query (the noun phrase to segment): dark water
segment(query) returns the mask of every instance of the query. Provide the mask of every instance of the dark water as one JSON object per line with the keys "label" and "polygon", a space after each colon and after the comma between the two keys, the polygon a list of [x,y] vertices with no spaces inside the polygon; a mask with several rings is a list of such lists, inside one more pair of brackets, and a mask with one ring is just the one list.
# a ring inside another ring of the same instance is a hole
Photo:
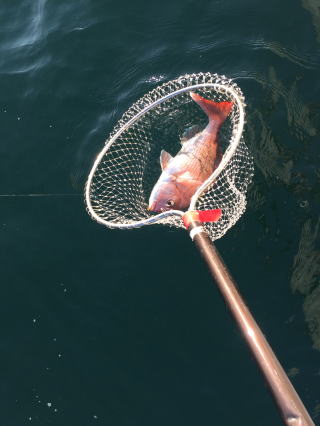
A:
{"label": "dark water", "polygon": [[134,231],[111,231],[93,222],[86,213],[81,193],[92,162],[118,118],[134,101],[159,83],[189,72],[212,71],[234,78],[247,96],[246,140],[255,158],[255,175],[245,216],[217,244],[243,294],[316,423],[320,424],[320,145],[319,129],[320,109],[320,4],[318,0],[248,1],[164,1],[160,2],[83,0],[3,0],[0,5],[1,255],[1,332],[0,336],[1,394],[0,424],[6,426],[34,425],[177,426],[206,425],[235,426],[246,425],[273,426],[281,423],[273,402],[246,347],[186,232],[157,226]]}

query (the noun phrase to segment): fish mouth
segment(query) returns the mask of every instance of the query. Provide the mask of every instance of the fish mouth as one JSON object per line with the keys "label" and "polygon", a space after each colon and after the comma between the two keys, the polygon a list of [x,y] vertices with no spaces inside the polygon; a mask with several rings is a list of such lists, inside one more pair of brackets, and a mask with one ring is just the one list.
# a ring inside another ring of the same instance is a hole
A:
{"label": "fish mouth", "polygon": [[151,212],[155,212],[156,202],[153,202],[148,204],[150,205],[147,207],[147,210]]}
{"label": "fish mouth", "polygon": [[159,213],[161,213],[166,211],[169,210],[164,207],[160,208],[158,207],[157,209],[157,204],[155,200],[154,202],[150,203],[148,207],[147,206],[147,210],[150,212]]}

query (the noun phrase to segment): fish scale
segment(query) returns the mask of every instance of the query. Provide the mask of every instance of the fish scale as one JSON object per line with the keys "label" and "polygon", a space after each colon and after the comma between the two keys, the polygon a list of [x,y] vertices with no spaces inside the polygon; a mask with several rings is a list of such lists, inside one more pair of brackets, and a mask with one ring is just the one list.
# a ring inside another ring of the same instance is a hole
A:
{"label": "fish scale", "polygon": [[215,162],[210,161],[216,157],[217,144],[214,143],[216,137],[216,133],[212,139],[212,143],[207,146],[202,143],[204,138],[204,134],[199,134],[194,137],[195,141],[191,140],[185,143],[180,153],[181,154],[186,154],[189,159],[188,167],[190,171],[193,171],[195,176],[196,170],[200,176],[201,172],[201,169],[199,169],[199,164],[202,169],[203,168],[208,177],[212,174],[215,168]]}

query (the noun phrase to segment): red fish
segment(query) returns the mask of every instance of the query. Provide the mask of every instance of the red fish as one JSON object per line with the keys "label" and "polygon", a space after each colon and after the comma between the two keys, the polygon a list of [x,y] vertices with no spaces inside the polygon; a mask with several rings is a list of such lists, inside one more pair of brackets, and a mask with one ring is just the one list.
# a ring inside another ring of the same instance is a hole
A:
{"label": "red fish", "polygon": [[150,195],[148,211],[159,212],[170,210],[184,210],[188,208],[191,202],[191,198],[202,183],[208,179],[218,165],[219,155],[219,148],[217,135],[222,124],[228,116],[231,111],[233,104],[232,102],[215,102],[204,98],[194,92],[190,92],[191,97],[202,109],[207,114],[209,121],[207,127],[188,140],[184,142],[181,149],[174,158],[167,151],[161,150],[160,161],[162,172]]}

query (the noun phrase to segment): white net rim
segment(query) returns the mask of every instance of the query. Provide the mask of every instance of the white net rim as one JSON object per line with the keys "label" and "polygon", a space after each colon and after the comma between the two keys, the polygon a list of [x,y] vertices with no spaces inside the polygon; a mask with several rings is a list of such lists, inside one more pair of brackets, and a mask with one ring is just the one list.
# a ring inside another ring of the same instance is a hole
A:
{"label": "white net rim", "polygon": [[225,152],[219,165],[208,179],[200,186],[192,197],[190,205],[187,211],[195,210],[195,206],[198,199],[205,191],[210,184],[217,178],[229,162],[237,148],[241,139],[242,134],[245,121],[244,102],[244,98],[238,94],[239,88],[235,85],[236,89],[232,86],[216,83],[211,83],[201,83],[181,88],[166,95],[149,104],[123,125],[109,140],[96,158],[89,174],[85,190],[85,199],[88,210],[93,219],[102,224],[110,228],[123,229],[128,229],[137,228],[145,225],[157,223],[162,219],[172,216],[178,216],[182,217],[186,211],[172,210],[160,213],[151,217],[128,224],[111,222],[104,219],[96,213],[91,203],[90,194],[91,183],[96,170],[104,156],[112,144],[116,141],[119,136],[142,116],[151,109],[172,97],[176,96],[182,93],[194,90],[199,88],[210,87],[228,93],[232,99],[236,102],[239,113],[238,127],[232,143]]}

